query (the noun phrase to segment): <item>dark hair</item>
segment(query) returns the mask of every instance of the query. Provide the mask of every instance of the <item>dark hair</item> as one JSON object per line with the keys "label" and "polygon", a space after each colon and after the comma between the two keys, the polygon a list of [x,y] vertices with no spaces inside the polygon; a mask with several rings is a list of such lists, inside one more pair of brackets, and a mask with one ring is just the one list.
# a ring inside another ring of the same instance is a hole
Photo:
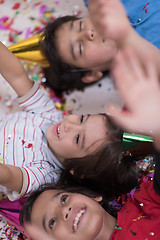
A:
{"label": "dark hair", "polygon": [[81,79],[83,75],[87,70],[83,72],[81,71],[77,71],[81,68],[78,68],[72,65],[65,63],[61,58],[58,51],[57,44],[57,31],[62,27],[64,23],[71,21],[75,21],[80,19],[74,16],[63,16],[65,17],[60,17],[49,23],[44,30],[42,35],[41,38],[40,43],[41,49],[44,54],[50,65],[50,67],[48,68],[44,68],[44,72],[46,77],[46,84],[54,90],[59,92],[64,90],[73,89],[81,89],[87,86],[87,85],[91,85],[93,83],[82,83]]}
{"label": "dark hair", "polygon": [[[83,194],[84,195],[91,198],[95,198],[101,195],[93,191],[82,186],[76,184],[72,181],[71,183],[70,180],[70,179],[65,178],[65,181],[62,181],[63,178],[62,177],[56,185],[50,184],[41,186],[39,189],[31,193],[31,194],[24,204],[20,212],[19,220],[21,225],[23,226],[25,222],[27,223],[31,223],[31,218],[32,210],[34,203],[36,200],[41,194],[42,193],[47,190],[57,190],[73,193]],[[115,217],[117,217],[117,210],[113,208],[113,207],[111,204],[109,199],[107,199],[103,198],[103,199],[100,203],[101,206],[110,214]]]}
{"label": "dark hair", "polygon": [[102,115],[106,118],[108,129],[109,143],[104,144],[97,152],[82,158],[76,158],[66,159],[63,164],[66,170],[66,174],[72,172],[73,177],[74,181],[76,181],[82,185],[87,187],[99,193],[99,194],[103,194],[107,197],[117,196],[126,193],[130,190],[137,185],[137,176],[136,172],[135,163],[133,160],[136,160],[136,157],[123,155],[122,150],[122,138],[123,132],[113,121],[110,117],[105,114]]}

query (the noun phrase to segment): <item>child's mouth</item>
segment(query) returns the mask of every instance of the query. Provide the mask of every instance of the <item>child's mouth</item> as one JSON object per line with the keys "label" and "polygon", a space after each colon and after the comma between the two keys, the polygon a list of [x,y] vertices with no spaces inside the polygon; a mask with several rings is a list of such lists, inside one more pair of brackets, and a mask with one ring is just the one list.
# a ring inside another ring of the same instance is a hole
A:
{"label": "child's mouth", "polygon": [[60,124],[62,123],[59,123],[55,125],[53,129],[55,130],[53,130],[55,135],[56,135],[57,138],[61,137],[60,136]]}
{"label": "child's mouth", "polygon": [[60,123],[57,127],[57,134],[59,138],[60,130]]}
{"label": "child's mouth", "polygon": [[73,231],[76,232],[78,228],[78,226],[82,217],[86,210],[86,208],[82,208],[77,214],[73,222]]}

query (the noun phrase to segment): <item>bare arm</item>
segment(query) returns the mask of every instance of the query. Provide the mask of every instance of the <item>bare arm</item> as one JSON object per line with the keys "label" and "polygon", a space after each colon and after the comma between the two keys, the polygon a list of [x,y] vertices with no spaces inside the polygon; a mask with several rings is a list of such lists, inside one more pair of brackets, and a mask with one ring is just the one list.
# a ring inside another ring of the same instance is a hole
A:
{"label": "bare arm", "polygon": [[22,188],[23,179],[22,170],[21,172],[20,168],[6,164],[0,164],[0,185],[5,186],[7,188],[15,191],[20,192]]}
{"label": "bare arm", "polygon": [[9,83],[19,96],[23,96],[24,95],[32,88],[33,84],[28,77],[23,66],[16,56],[9,51],[7,47],[4,46],[2,42],[0,42],[0,72],[7,82]]}

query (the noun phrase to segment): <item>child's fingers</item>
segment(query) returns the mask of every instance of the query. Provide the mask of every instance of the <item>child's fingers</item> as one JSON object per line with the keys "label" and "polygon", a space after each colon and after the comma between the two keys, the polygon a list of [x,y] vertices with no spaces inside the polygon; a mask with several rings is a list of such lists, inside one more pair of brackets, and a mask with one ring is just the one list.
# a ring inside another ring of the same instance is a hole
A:
{"label": "child's fingers", "polygon": [[146,58],[145,67],[147,74],[148,80],[150,81],[158,87],[160,87],[159,83],[158,72],[156,68],[156,65],[153,60],[151,56],[147,56]]}
{"label": "child's fingers", "polygon": [[129,92],[131,88],[133,83],[132,84],[133,80],[132,81],[133,76],[130,73],[130,71],[127,63],[122,53],[118,53],[116,58],[115,61],[115,63],[112,72],[115,79],[117,90],[119,90],[123,98]]}
{"label": "child's fingers", "polygon": [[108,10],[99,4],[96,6],[91,6],[90,10],[89,8],[90,17],[95,28],[97,32],[99,32],[101,36],[103,34],[106,22],[107,11]]}
{"label": "child's fingers", "polygon": [[143,81],[145,78],[145,72],[143,67],[138,57],[132,49],[127,48],[124,53],[126,57],[126,61],[128,62],[128,65],[130,69],[130,73],[135,77],[134,82],[138,84],[138,82]]}
{"label": "child's fingers", "polygon": [[137,119],[132,113],[123,111],[119,111],[119,109],[111,107],[108,107],[107,110],[107,114],[111,115],[114,121],[124,129],[125,129],[131,132],[138,132],[142,133],[143,131],[145,134],[146,130],[147,129],[143,129],[144,119]]}

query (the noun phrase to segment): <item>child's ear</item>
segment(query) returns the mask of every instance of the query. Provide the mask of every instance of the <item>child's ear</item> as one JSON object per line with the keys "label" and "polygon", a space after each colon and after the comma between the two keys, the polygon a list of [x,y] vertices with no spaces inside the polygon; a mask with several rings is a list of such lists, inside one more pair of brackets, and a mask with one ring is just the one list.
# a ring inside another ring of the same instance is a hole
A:
{"label": "child's ear", "polygon": [[70,174],[73,175],[74,175],[74,170],[70,170]]}
{"label": "child's ear", "polygon": [[101,196],[99,196],[93,199],[98,202],[98,203],[102,201],[103,199],[103,197]]}
{"label": "child's ear", "polygon": [[[70,174],[73,175],[74,175],[74,170],[72,170],[74,169],[70,170]],[[80,179],[84,179],[85,177],[85,175],[81,175]]]}
{"label": "child's ear", "polygon": [[98,71],[91,71],[84,74],[85,75],[81,78],[81,82],[82,81],[85,83],[90,83],[98,81],[101,77],[102,79],[103,73],[104,72]]}

